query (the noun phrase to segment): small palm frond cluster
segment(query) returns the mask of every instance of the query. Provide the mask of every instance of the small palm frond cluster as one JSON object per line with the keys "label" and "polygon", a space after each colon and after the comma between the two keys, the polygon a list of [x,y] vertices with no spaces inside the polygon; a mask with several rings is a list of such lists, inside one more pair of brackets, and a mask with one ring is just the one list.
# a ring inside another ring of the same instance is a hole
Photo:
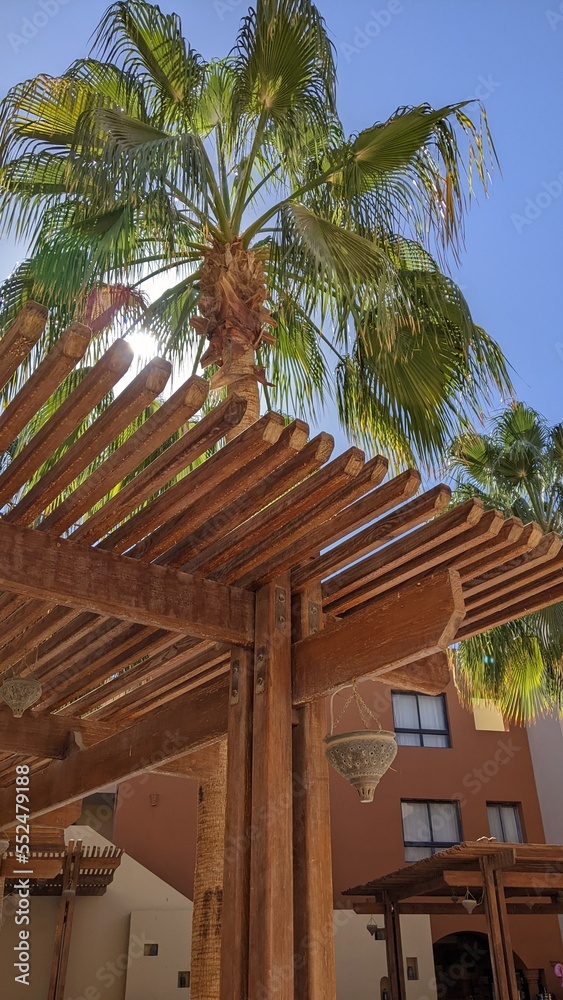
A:
{"label": "small palm frond cluster", "polygon": [[[563,425],[549,426],[537,412],[521,403],[515,403],[499,414],[489,435],[472,434],[458,439],[453,445],[452,466],[457,485],[454,495],[455,502],[478,496],[488,507],[498,509],[527,523],[535,520],[545,531],[563,532]],[[523,722],[547,712],[563,712],[563,604],[558,604],[461,643],[454,651],[453,660],[458,685],[466,701],[481,698],[497,704],[508,718]]]}
{"label": "small palm frond cluster", "polygon": [[[51,305],[50,331],[39,349],[41,355],[71,318],[83,318],[88,296],[118,285],[128,293],[117,297],[95,342],[98,354],[115,334],[116,322],[144,325],[154,333],[165,356],[177,364],[197,363],[201,343],[191,320],[197,316],[202,272],[210,247],[238,245],[263,259],[268,311],[276,322],[276,343],[255,345],[273,383],[271,403],[303,416],[334,397],[344,428],[371,446],[384,447],[399,459],[438,461],[451,435],[466,427],[492,393],[510,388],[506,365],[498,346],[474,323],[462,293],[443,271],[448,254],[456,254],[462,241],[464,211],[474,180],[486,189],[493,154],[484,117],[474,122],[463,105],[405,107],[356,135],[347,135],[337,113],[334,51],[321,16],[311,0],[259,0],[243,19],[230,56],[207,62],[184,40],[180,19],[143,0],[112,3],[99,25],[91,57],[77,60],[61,77],[40,76],[13,87],[0,106],[0,229],[26,242],[30,255],[0,287],[0,322],[7,323],[30,296]],[[151,279],[165,284],[147,310],[138,291]]]}

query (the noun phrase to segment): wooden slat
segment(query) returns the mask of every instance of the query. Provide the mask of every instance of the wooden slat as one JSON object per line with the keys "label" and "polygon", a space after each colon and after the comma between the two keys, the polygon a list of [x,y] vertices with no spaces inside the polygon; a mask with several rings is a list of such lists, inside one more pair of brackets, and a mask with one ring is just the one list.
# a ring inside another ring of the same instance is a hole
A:
{"label": "wooden slat", "polygon": [[60,533],[73,524],[110,490],[133,472],[174,433],[184,426],[199,410],[207,398],[209,383],[205,379],[193,376],[171,396],[101,465],[91,473],[86,482],[81,485],[41,522],[41,530],[52,530],[56,527]]}
{"label": "wooden slat", "polygon": [[[308,513],[306,520],[295,519],[295,523],[276,533],[275,548],[279,550],[276,556],[272,550],[272,544],[262,552],[262,562],[247,571],[241,576],[236,575],[242,586],[254,586],[268,582],[277,574],[289,570],[294,566],[297,559],[306,559],[319,551],[314,537],[316,531],[330,524],[342,511],[343,506],[349,504],[369,491],[382,479],[386,472],[387,463],[378,456],[367,462],[357,476],[351,482],[346,483],[331,496],[322,498]],[[251,557],[252,562],[258,553],[253,553]]]}
{"label": "wooden slat", "polygon": [[412,581],[397,590],[376,598],[368,607],[326,628],[316,635],[300,640],[294,647],[293,670],[293,698],[297,706],[326,694],[341,685],[364,676],[377,676],[444,649],[451,644],[464,614],[463,598],[458,574],[453,569],[441,569],[424,578]]}
{"label": "wooden slat", "polygon": [[337,597],[355,590],[384,572],[386,573],[412,559],[432,553],[438,542],[448,542],[479,522],[484,515],[484,507],[479,500],[471,500],[390,544],[386,549],[334,576],[323,585],[323,596],[326,604],[332,603]]}
{"label": "wooden slat", "polygon": [[500,600],[498,608],[494,601],[483,607],[468,610],[467,619],[460,628],[457,638],[466,638],[543,609],[563,600],[563,584],[561,580],[561,571],[533,585],[527,585],[524,578],[519,588],[514,590],[510,595]]}
{"label": "wooden slat", "polygon": [[144,558],[150,557],[159,564],[176,564],[184,561],[177,549],[177,544],[207,525],[210,518],[226,509],[230,504],[243,496],[295,455],[295,450],[301,448],[306,440],[308,428],[300,421],[282,429],[278,426],[273,429],[276,440],[269,441],[268,446],[245,437],[257,424],[253,425],[227,444],[230,449],[240,448],[244,458],[240,457],[237,462],[234,451],[229,456],[225,456],[225,466],[218,461],[209,484],[212,488],[205,493],[205,502],[201,502],[195,494],[190,503],[175,517],[167,521],[153,535],[147,544],[142,543],[132,551],[136,555],[138,550]]}
{"label": "wooden slat", "polygon": [[376,550],[445,509],[451,498],[451,491],[446,486],[438,486],[378,520],[367,528],[353,535],[321,556],[302,567],[291,578],[295,589],[299,587],[299,580],[322,579],[354,561]]}
{"label": "wooden slat", "polygon": [[[144,771],[206,746],[224,736],[226,729],[228,678],[201,688],[187,697],[178,699],[169,707],[153,713],[150,717],[96,745],[63,761],[57,761],[35,776],[31,816],[37,816],[92,793],[107,784],[131,778]],[[13,788],[8,787],[0,790],[0,829],[13,824]]]}
{"label": "wooden slat", "polygon": [[292,532],[294,526],[307,521],[318,504],[326,507],[340,492],[342,487],[354,481],[361,473],[364,467],[364,454],[356,448],[352,448],[326,465],[318,472],[242,525],[231,535],[230,544],[231,555],[227,562],[213,574],[214,578],[222,580],[237,579],[262,562],[265,552],[275,553],[286,547],[288,533]]}
{"label": "wooden slat", "polygon": [[[390,589],[441,566],[456,566],[456,559],[462,553],[485,540],[494,538],[503,524],[503,517],[499,512],[489,511],[484,513],[477,523],[456,532],[458,538],[438,543],[429,551],[423,546],[421,551],[417,551],[415,543],[412,558],[408,558],[409,539],[413,538],[416,532],[399,539],[386,548],[358,564],[357,576],[360,582],[353,588],[347,587],[344,595],[337,591],[328,602],[328,611],[337,615],[359,606]],[[338,575],[347,579],[355,573],[354,566]],[[326,587],[331,589],[333,577],[323,587],[323,595]],[[423,532],[432,524],[417,530]],[[395,544],[399,549],[393,551]]]}
{"label": "wooden slat", "polygon": [[481,863],[484,885],[484,899],[491,957],[496,997],[506,997],[506,1000],[518,1000],[518,992],[516,986],[513,963],[511,971],[507,964],[503,941],[503,934],[508,934],[508,926],[503,924],[499,910],[499,904],[493,874],[490,868],[489,859],[483,858]]}
{"label": "wooden slat", "polygon": [[491,594],[499,597],[519,587],[524,580],[529,585],[563,567],[563,555],[560,554],[563,541],[554,531],[542,537],[539,543],[530,551],[515,558],[511,558],[502,565],[488,573],[476,575],[465,583],[468,604],[475,605],[486,602],[491,599]]}
{"label": "wooden slat", "polygon": [[171,364],[157,357],[147,365],[74,443],[25,495],[6,516],[6,520],[13,523],[28,524],[55,499],[63,489],[71,485],[75,478],[139,416],[163,391],[170,376]]}
{"label": "wooden slat", "polygon": [[[183,569],[187,572],[208,574],[230,556],[231,532],[244,522],[319,468],[331,455],[335,443],[330,436],[323,433],[305,444],[293,455],[269,473],[262,476],[255,484],[250,486],[234,500],[205,521],[198,530],[187,535],[157,559],[157,563],[175,566]],[[290,425],[282,434],[278,447],[287,434],[289,443],[293,441]]]}
{"label": "wooden slat", "polygon": [[226,433],[241,420],[246,408],[246,402],[238,397],[233,396],[218,405],[152,462],[95,513],[82,525],[72,533],[72,538],[91,543],[97,541],[139,506],[164,487],[200,457],[207,450],[217,444]]}
{"label": "wooden slat", "polygon": [[40,338],[48,318],[48,310],[43,306],[29,299],[24,305],[13,322],[0,338],[0,389],[3,388]]}
{"label": "wooden slat", "polygon": [[116,340],[100,360],[89,372],[10,464],[0,477],[0,504],[7,502],[61,445],[75,428],[106,395],[127,371],[131,363],[133,355],[131,347],[124,340]]}
{"label": "wooden slat", "polygon": [[42,600],[48,595],[53,601],[82,610],[119,617],[141,624],[186,633],[197,637],[228,641],[247,646],[253,642],[253,596],[247,592],[157,566],[141,565],[136,561],[96,549],[89,549],[66,539],[56,540],[40,532],[0,522],[0,588]]}
{"label": "wooden slat", "polygon": [[[250,895],[249,996],[281,1000],[293,997],[292,763],[291,759],[292,721],[291,692],[291,620],[289,602],[289,576],[285,575],[257,592],[252,777],[252,827]],[[285,622],[276,615],[276,600],[285,592]]]}
{"label": "wooden slat", "polygon": [[524,526],[519,518],[508,518],[504,523],[494,541],[488,541],[474,550],[462,554],[456,561],[456,566],[464,583],[471,585],[472,580],[481,574],[490,572],[535,548],[542,538],[542,531],[538,524],[532,523]]}
{"label": "wooden slat", "polygon": [[80,323],[73,323],[59,338],[46,356],[0,416],[0,451],[6,449],[30,420],[41,408],[55,390],[85,354],[90,341],[91,331]]}
{"label": "wooden slat", "polygon": [[176,541],[179,519],[187,508],[201,515],[203,499],[217,490],[237,472],[245,463],[257,457],[277,442],[284,428],[283,418],[276,414],[268,413],[201,465],[191,471],[189,475],[170,487],[120,527],[114,530],[100,543],[101,547],[120,552],[130,549],[136,558],[154,558]]}

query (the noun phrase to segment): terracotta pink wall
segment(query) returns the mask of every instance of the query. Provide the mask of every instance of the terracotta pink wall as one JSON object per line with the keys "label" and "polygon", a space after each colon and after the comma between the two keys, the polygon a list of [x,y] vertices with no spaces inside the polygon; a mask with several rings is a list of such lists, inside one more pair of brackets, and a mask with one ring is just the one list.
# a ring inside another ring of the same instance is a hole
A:
{"label": "terracotta pink wall", "polygon": [[[115,844],[141,864],[189,898],[193,899],[193,882],[195,859],[197,802],[197,781],[186,778],[152,774],[147,774],[119,786],[113,837]],[[152,805],[151,796],[158,796],[157,805]]]}
{"label": "terracotta pink wall", "polygon": [[[521,802],[525,838],[530,842],[544,842],[544,836],[526,731],[516,727],[507,732],[476,731],[472,713],[461,708],[452,684],[446,694],[452,744],[451,749],[400,747],[392,770],[382,779],[371,805],[361,804],[356,791],[331,771],[331,812],[335,906],[350,906],[350,900],[339,895],[344,889],[401,867],[405,864],[400,799],[459,799],[463,839],[472,840],[489,834],[486,801]],[[197,782],[186,778],[148,775],[120,786],[114,836],[117,845],[175,888],[192,899],[195,856]],[[510,917],[514,949],[529,968],[544,967],[563,958],[557,917]],[[386,685],[362,684],[360,691],[385,728],[393,729],[390,693]],[[456,930],[485,930],[483,917],[432,918],[433,940]],[[339,730],[362,727],[351,711],[342,721]],[[151,793],[159,796],[157,806],[151,805]]]}

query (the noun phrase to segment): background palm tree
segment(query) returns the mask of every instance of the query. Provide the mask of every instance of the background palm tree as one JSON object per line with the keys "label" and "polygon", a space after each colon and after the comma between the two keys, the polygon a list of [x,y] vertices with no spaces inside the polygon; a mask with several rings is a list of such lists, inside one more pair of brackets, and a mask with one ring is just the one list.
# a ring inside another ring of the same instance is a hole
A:
{"label": "background palm tree", "polygon": [[[321,16],[311,0],[258,0],[243,21],[229,57],[207,62],[184,41],[180,19],[142,0],[112,3],[98,27],[92,57],[78,60],[59,79],[42,75],[13,88],[0,106],[0,215],[2,230],[28,242],[29,257],[0,288],[1,317],[6,323],[29,296],[51,306],[51,326],[30,361],[34,365],[70,318],[101,314],[95,348],[100,351],[115,334],[115,315],[149,328],[159,339],[161,352],[173,361],[208,366],[213,386],[234,388],[248,398],[247,423],[259,414],[257,379],[265,383],[264,368],[275,385],[263,387],[268,403],[304,415],[327,398],[335,398],[343,427],[358,438],[403,459],[436,462],[450,440],[481,407],[493,389],[507,390],[509,381],[500,348],[474,323],[461,291],[443,272],[445,258],[461,246],[463,210],[474,178],[486,189],[491,149],[485,120],[471,121],[463,105],[402,107],[388,120],[347,137],[336,111],[334,53]],[[145,311],[138,297],[145,281],[164,274],[171,283]],[[466,166],[457,138],[466,138]]]}
{"label": "background palm tree", "polygon": [[[472,434],[461,437],[453,445],[452,464],[458,483],[453,499],[461,501],[477,495],[489,508],[496,508],[527,523],[537,521],[545,532],[563,532],[563,423],[550,427],[538,413],[521,403],[514,403],[496,418],[489,434]],[[466,701],[481,698],[495,702],[507,717],[520,721],[531,719],[545,711],[563,712],[563,604],[560,603],[461,643],[454,652],[453,661],[459,687]]]}

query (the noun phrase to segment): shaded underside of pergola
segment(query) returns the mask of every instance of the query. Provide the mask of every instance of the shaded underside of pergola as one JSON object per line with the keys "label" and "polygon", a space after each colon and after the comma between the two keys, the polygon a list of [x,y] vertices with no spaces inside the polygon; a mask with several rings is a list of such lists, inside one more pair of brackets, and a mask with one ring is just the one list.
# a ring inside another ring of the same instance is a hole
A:
{"label": "shaded underside of pergola", "polygon": [[[306,424],[270,412],[233,438],[246,406],[236,395],[205,410],[208,382],[192,376],[127,437],[124,433],[164,391],[171,366],[156,358],[108,405],[100,406],[131,364],[131,348],[117,340],[0,474],[0,665],[2,672],[33,676],[42,684],[42,699],[21,721],[0,710],[0,828],[13,824],[13,765],[25,762],[31,768],[33,814],[41,815],[103,787],[153,768],[207,779],[217,767],[217,745],[228,736],[227,838],[239,846],[226,854],[222,937],[226,956],[221,996],[233,1000],[250,995],[291,996],[295,977],[299,996],[330,997],[334,994],[327,779],[323,752],[324,696],[342,684],[371,675],[395,687],[438,693],[450,680],[445,650],[454,642],[563,599],[561,538],[471,501],[449,510],[450,489],[440,485],[419,495],[420,475],[414,469],[386,479],[387,461],[352,448],[332,459],[333,439],[323,432],[310,441]],[[0,416],[0,450],[8,447],[85,356],[91,332],[73,323]],[[0,342],[0,387],[11,377],[39,339],[48,315],[44,308],[29,302]],[[295,918],[275,927],[280,911],[286,915],[294,882]],[[76,430],[93,411],[98,414],[79,437]]]}
{"label": "shaded underside of pergola", "polygon": [[385,919],[387,959],[393,1000],[404,1000],[406,993],[399,916],[403,914],[448,915],[463,916],[462,899],[477,900],[473,913],[486,916],[496,996],[510,1000],[518,1000],[519,996],[515,973],[508,915],[563,914],[563,846],[539,844],[509,844],[476,841],[462,843],[363,884],[346,890],[343,895],[364,898],[365,902],[355,904],[354,908],[358,913],[384,914]]}

